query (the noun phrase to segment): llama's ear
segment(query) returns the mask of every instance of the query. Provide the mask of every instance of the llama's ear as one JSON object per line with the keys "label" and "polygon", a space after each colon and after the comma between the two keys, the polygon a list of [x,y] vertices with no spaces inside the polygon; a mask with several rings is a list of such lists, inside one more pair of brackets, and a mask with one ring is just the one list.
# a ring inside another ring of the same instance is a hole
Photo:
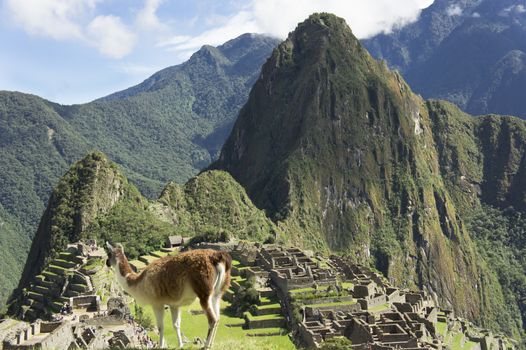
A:
{"label": "llama's ear", "polygon": [[124,251],[124,249],[122,244],[118,243],[117,242],[117,246],[116,244],[117,248],[119,248],[123,253]]}
{"label": "llama's ear", "polygon": [[114,248],[113,247],[108,241],[106,241],[106,245],[109,250],[112,251],[113,251]]}

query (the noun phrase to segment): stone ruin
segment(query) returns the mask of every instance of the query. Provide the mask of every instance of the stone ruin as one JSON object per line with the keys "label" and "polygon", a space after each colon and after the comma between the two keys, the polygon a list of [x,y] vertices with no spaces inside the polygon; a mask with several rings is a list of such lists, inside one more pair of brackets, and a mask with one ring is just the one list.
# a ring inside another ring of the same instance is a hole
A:
{"label": "stone ruin", "polygon": [[[242,275],[255,281],[256,288],[261,297],[279,299],[278,307],[257,310],[256,315],[275,314],[281,316],[268,318],[245,317],[246,328],[277,328],[290,326],[298,343],[309,348],[318,348],[323,342],[335,337],[346,337],[351,340],[353,349],[442,349],[446,346],[436,327],[437,322],[460,328],[463,343],[468,340],[477,344],[472,350],[505,350],[509,344],[501,337],[475,327],[468,322],[456,318],[452,311],[439,309],[432,298],[425,292],[415,292],[394,287],[380,274],[368,267],[359,265],[341,257],[333,256],[328,260],[299,249],[245,242],[235,243],[201,243],[198,248],[218,249],[230,251],[233,258],[241,263],[232,267],[232,276]],[[144,345],[148,338],[144,331],[137,332],[138,326],[131,320],[130,311],[125,300],[117,298],[110,298],[105,310],[91,287],[73,296],[63,296],[61,300],[67,300],[76,316],[65,316],[54,322],[45,322],[40,320],[11,327],[11,332],[4,338],[3,349],[53,349],[57,348],[86,349],[97,349],[109,347],[125,348]],[[91,244],[69,248],[73,256],[81,256],[89,259],[90,254],[97,254]],[[234,279],[232,285],[234,292],[240,286]],[[3,331],[0,323],[0,336]]]}
{"label": "stone ruin", "polygon": [[1,348],[8,350],[33,349],[87,349],[91,350],[109,348],[141,347],[145,345],[145,339],[149,339],[149,344],[153,345],[146,332],[131,319],[129,309],[124,300],[117,298],[109,299],[107,310],[103,313],[97,311],[92,318],[86,315],[78,317],[61,317],[58,321],[48,322],[37,320],[31,323],[20,322],[16,327],[12,328],[11,332],[4,337]]}
{"label": "stone ruin", "polygon": [[[297,248],[286,248],[275,245],[262,245],[246,242],[240,242],[231,251],[232,257],[246,266],[243,271],[247,277],[253,277],[258,288],[266,286],[276,291],[299,342],[308,348],[317,348],[325,341],[338,336],[344,336],[351,340],[354,349],[375,349],[379,350],[400,349],[445,349],[442,337],[437,331],[436,323],[441,322],[451,325],[458,320],[451,311],[439,309],[430,295],[423,291],[415,292],[393,287],[382,275],[368,267],[359,265],[341,257],[333,256],[322,264],[322,259],[317,259]],[[489,332],[466,332],[462,336],[463,341],[469,340],[477,343],[477,347],[484,350],[495,349],[506,349],[503,338],[495,336]],[[294,318],[293,309],[301,306],[302,319],[298,322]]]}

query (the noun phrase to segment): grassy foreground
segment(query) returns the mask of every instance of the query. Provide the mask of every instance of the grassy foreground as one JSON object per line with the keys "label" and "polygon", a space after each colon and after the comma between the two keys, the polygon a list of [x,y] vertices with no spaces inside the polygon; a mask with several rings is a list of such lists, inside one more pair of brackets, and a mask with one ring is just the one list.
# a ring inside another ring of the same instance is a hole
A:
{"label": "grassy foreground", "polygon": [[[282,350],[296,349],[288,335],[270,336],[266,337],[262,336],[255,337],[246,335],[251,334],[264,333],[265,329],[259,330],[245,330],[241,326],[244,322],[242,318],[232,317],[225,314],[224,309],[228,306],[228,302],[222,301],[221,310],[221,317],[214,345],[214,350],[233,350],[248,349],[269,350],[284,349]],[[188,339],[191,343],[197,336],[204,341],[206,338],[208,326],[206,318],[204,314],[192,314],[192,311],[197,311],[202,310],[196,301],[195,303],[182,309],[182,317],[181,328],[182,332]],[[165,326],[165,334],[169,348],[176,348],[178,343],[176,334],[172,324],[170,311],[166,309],[164,318]],[[152,311],[150,307],[144,307],[144,313],[154,321],[155,319]],[[200,349],[197,346],[190,344],[185,344],[184,349]],[[151,332],[150,335],[155,342],[159,339],[157,332]]]}

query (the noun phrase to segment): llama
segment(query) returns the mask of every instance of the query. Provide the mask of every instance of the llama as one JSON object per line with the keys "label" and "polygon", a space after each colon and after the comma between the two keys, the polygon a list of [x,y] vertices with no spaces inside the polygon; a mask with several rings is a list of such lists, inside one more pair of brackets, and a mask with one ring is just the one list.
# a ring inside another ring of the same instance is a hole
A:
{"label": "llama", "polygon": [[141,305],[151,305],[155,315],[160,337],[160,346],[165,347],[163,316],[165,305],[170,306],[173,324],[177,334],[179,347],[184,346],[180,328],[181,322],[181,314],[180,307],[191,304],[198,298],[208,320],[209,327],[204,349],[210,349],[214,340],[220,316],[220,303],[222,296],[230,286],[231,257],[227,252],[210,250],[194,250],[182,253],[175,256],[166,256],[151,263],[139,273],[135,273],[131,268],[120,244],[114,247],[107,243],[109,249],[107,265],[115,271],[116,279],[126,292],[132,296]]}

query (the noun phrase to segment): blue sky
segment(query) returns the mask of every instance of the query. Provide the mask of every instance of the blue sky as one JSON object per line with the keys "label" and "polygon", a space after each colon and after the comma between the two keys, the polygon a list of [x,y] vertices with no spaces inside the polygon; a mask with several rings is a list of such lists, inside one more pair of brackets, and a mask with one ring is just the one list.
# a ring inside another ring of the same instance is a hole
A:
{"label": "blue sky", "polygon": [[346,19],[358,37],[366,37],[415,20],[421,9],[431,4],[432,0],[226,0],[219,1],[199,0],[0,0],[0,90],[13,90],[32,93],[62,104],[83,103],[136,84],[160,69],[183,62],[204,44],[218,45],[245,32],[257,32],[283,38],[303,19],[313,12],[320,11],[332,12]]}

